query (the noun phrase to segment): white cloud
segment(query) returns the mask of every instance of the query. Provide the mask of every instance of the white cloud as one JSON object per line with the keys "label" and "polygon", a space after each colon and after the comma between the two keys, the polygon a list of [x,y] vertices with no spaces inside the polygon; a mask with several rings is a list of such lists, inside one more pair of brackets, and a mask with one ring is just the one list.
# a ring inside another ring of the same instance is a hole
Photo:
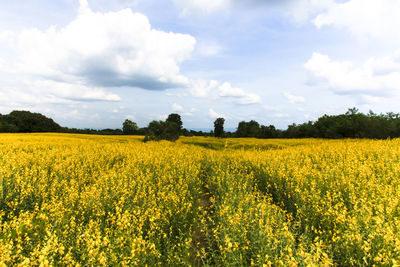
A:
{"label": "white cloud", "polygon": [[184,112],[184,110],[182,106],[176,103],[173,103],[171,107],[173,111],[178,112]]}
{"label": "white cloud", "polygon": [[119,101],[121,100],[119,96],[115,94],[105,92],[103,89],[99,88],[87,87],[83,85],[78,85],[47,80],[43,80],[30,83],[26,81],[18,84],[15,88],[3,88],[0,94],[0,100],[7,103],[22,104],[39,104],[43,103],[52,104],[75,104],[84,101]]}
{"label": "white cloud", "polygon": [[392,94],[400,89],[400,58],[398,53],[390,57],[378,58],[370,58],[361,66],[357,66],[349,61],[335,61],[331,59],[326,55],[314,53],[307,63],[305,65],[306,69],[316,78],[325,82],[334,92],[342,94],[365,95],[383,96]]}
{"label": "white cloud", "polygon": [[285,92],[283,94],[290,104],[300,103],[305,102],[305,101],[304,97],[300,96],[298,96]]}
{"label": "white cloud", "polygon": [[86,13],[90,13],[90,10],[89,5],[87,0],[78,0],[79,4],[79,13],[82,14]]}
{"label": "white cloud", "polygon": [[302,24],[308,21],[312,17],[319,13],[323,12],[334,4],[335,0],[294,0],[289,3],[286,7],[286,15],[292,18],[294,22]]}
{"label": "white cloud", "polygon": [[182,10],[181,15],[186,16],[192,14],[208,15],[209,14],[226,10],[228,9],[231,3],[231,0],[173,0],[175,4],[181,8],[182,8]]}
{"label": "white cloud", "polygon": [[139,13],[133,13],[129,8],[116,12],[100,13],[91,11],[85,0],[81,0],[78,17],[63,28],[59,29],[52,27],[45,31],[33,28],[24,30],[17,36],[17,53],[19,57],[17,67],[20,72],[37,75],[49,79],[73,83],[83,83],[106,87],[111,86],[121,86],[138,87],[151,90],[159,90],[167,88],[186,86],[189,82],[188,78],[180,74],[179,63],[189,58],[194,48],[196,42],[193,36],[152,29],[147,17]]}
{"label": "white cloud", "polygon": [[15,36],[13,32],[11,31],[0,31],[0,43],[3,44],[8,45],[12,45],[15,39]]}
{"label": "white cloud", "polygon": [[256,104],[261,103],[261,99],[258,95],[254,94],[249,94],[245,92],[240,88],[234,88],[230,83],[226,82],[220,86],[218,87],[219,97],[220,97],[224,98],[226,102],[230,102],[240,104]]}
{"label": "white cloud", "polygon": [[31,91],[35,94],[39,94],[49,96],[53,96],[58,98],[79,101],[119,101],[121,100],[119,96],[115,94],[111,93],[107,93],[104,89],[96,87],[90,87],[80,84],[75,84],[60,82],[49,80],[41,80],[35,82],[31,85],[27,85],[28,87],[31,86]]}
{"label": "white cloud", "polygon": [[182,106],[176,103],[173,103],[171,106],[172,110],[175,112],[180,112],[182,115],[187,116],[191,116],[195,115],[193,113],[197,111],[197,109],[193,108],[190,109],[190,111],[186,111]]}
{"label": "white cloud", "polygon": [[212,118],[217,118],[221,117],[226,119],[227,118],[229,117],[225,115],[217,112],[214,109],[210,108],[209,110],[209,116]]}
{"label": "white cloud", "polygon": [[366,61],[364,65],[364,67],[368,70],[374,75],[384,75],[392,73],[399,72],[400,70],[400,49],[391,56],[387,56],[379,58],[371,58]]}
{"label": "white cloud", "polygon": [[345,1],[333,0],[297,0],[293,1],[288,1],[288,5],[284,6],[286,15],[290,17],[297,23],[304,23],[310,21],[318,28],[326,26],[332,26],[339,29],[346,29],[356,36],[363,38],[375,38],[382,42],[400,43],[400,36],[392,31],[396,26],[400,24],[400,1],[394,0],[349,0]]}
{"label": "white cloud", "polygon": [[13,55],[10,51],[16,46],[15,41],[15,35],[13,32],[9,31],[0,31],[0,72],[6,72],[8,73],[12,71],[10,71],[9,62],[10,62]]}
{"label": "white cloud", "polygon": [[400,25],[400,1],[394,0],[352,0],[344,2],[334,2],[329,4],[325,10],[325,11],[317,15],[313,21],[318,28],[325,26],[333,26],[339,28],[343,28],[348,30],[354,34],[361,37],[369,37],[383,39],[393,42],[393,41],[400,42],[400,36],[393,31],[395,26]]}
{"label": "white cloud", "polygon": [[[336,61],[326,55],[315,52],[305,65],[306,69],[313,75],[311,83],[327,85],[332,91],[338,94],[346,94],[356,96],[360,103],[382,103],[382,99],[389,96],[400,95],[400,50],[385,57],[377,57],[367,56],[363,64],[357,64],[351,61]],[[316,27],[320,28],[330,26],[348,31],[361,40],[367,40],[374,39],[384,46],[387,45],[400,47],[400,35],[394,31],[395,27],[400,24],[400,2],[396,0],[349,0],[345,2],[333,1],[317,12],[312,21]]]}
{"label": "white cloud", "polygon": [[28,93],[23,91],[16,88],[3,88],[0,92],[0,102],[5,103],[9,106],[25,105],[33,104],[31,105],[42,103],[49,103],[66,104],[70,104],[74,102],[70,100],[68,100],[60,101],[60,99],[55,97],[39,95],[36,95],[32,93]]}
{"label": "white cloud", "polygon": [[192,80],[190,85],[189,87],[189,91],[192,96],[197,97],[204,97],[208,96],[209,93],[219,85],[218,81],[213,80],[209,81],[201,80]]}

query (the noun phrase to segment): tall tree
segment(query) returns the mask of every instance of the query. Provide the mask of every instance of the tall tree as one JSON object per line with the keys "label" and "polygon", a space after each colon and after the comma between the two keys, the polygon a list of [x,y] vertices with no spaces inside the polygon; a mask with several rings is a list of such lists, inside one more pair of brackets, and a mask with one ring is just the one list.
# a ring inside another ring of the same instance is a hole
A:
{"label": "tall tree", "polygon": [[238,123],[238,125],[235,135],[237,137],[246,137],[247,135],[247,123],[244,121],[242,121]]}
{"label": "tall tree", "polygon": [[217,118],[214,123],[214,133],[215,137],[223,137],[224,131],[224,125],[225,119],[223,118]]}
{"label": "tall tree", "polygon": [[175,113],[171,113],[166,120],[166,122],[176,123],[176,124],[179,128],[179,130],[182,129],[182,125],[183,125],[181,118],[181,116],[180,115]]}
{"label": "tall tree", "polygon": [[134,122],[128,119],[126,119],[123,124],[123,128],[122,129],[124,134],[128,135],[137,133],[138,129],[139,129],[138,125]]}

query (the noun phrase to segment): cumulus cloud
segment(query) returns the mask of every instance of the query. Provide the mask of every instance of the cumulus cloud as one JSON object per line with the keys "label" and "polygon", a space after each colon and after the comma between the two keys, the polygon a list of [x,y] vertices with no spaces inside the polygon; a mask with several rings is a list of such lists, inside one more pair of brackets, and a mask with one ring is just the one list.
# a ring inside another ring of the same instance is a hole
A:
{"label": "cumulus cloud", "polygon": [[[355,96],[359,103],[382,103],[383,99],[394,96],[399,96],[400,82],[400,50],[388,56],[382,57],[378,57],[366,56],[364,63],[358,64],[351,61],[337,61],[332,59],[327,55],[318,53],[314,53],[305,65],[305,67],[312,76],[309,84],[318,85],[324,84],[335,93]],[[390,46],[400,46],[400,35],[393,33],[394,25],[400,24],[400,2],[395,0],[349,0],[347,1],[326,1],[325,6],[314,14],[312,21],[317,28],[321,28],[330,26],[339,29],[346,30],[361,40],[366,40],[373,39]]]}
{"label": "cumulus cloud", "polygon": [[39,81],[31,82],[26,81],[22,82],[11,88],[3,88],[0,94],[0,100],[5,103],[22,104],[75,104],[79,102],[106,101],[119,101],[121,100],[119,96],[112,93],[107,93],[103,88],[88,87],[83,85],[66,83],[47,80],[41,80]]}
{"label": "cumulus cloud", "polygon": [[381,38],[392,41],[400,42],[400,37],[398,34],[394,34],[393,29],[396,25],[400,25],[400,2],[396,0],[350,0],[345,2],[337,2],[333,1],[326,6],[325,10],[317,15],[313,21],[314,24],[319,28],[326,26],[332,26],[346,29],[358,36],[364,37]]}
{"label": "cumulus cloud", "polygon": [[285,92],[283,94],[290,104],[301,103],[305,102],[305,101],[304,97],[300,96],[298,96]]}
{"label": "cumulus cloud", "polygon": [[107,93],[104,89],[96,87],[90,87],[80,84],[75,84],[60,82],[49,80],[42,80],[34,82],[31,86],[31,91],[36,94],[41,94],[47,96],[52,96],[57,98],[73,100],[78,101],[119,101],[121,100],[119,96],[115,94],[111,93]]}
{"label": "cumulus cloud", "polygon": [[396,0],[349,0],[345,1],[341,0],[290,0],[286,1],[280,1],[283,3],[284,13],[291,18],[297,23],[304,23],[310,21],[318,28],[326,26],[332,26],[341,29],[346,29],[358,37],[377,38],[380,40],[400,42],[400,36],[393,33],[393,27],[400,24],[400,2]]}
{"label": "cumulus cloud", "polygon": [[219,82],[214,80],[208,81],[200,79],[199,79],[197,80],[192,80],[189,86],[189,91],[192,96],[197,97],[204,97],[208,96],[209,93],[218,86]]}
{"label": "cumulus cloud", "polygon": [[234,103],[247,105],[248,104],[256,104],[261,103],[261,99],[258,95],[246,93],[245,91],[240,88],[234,88],[230,83],[226,82],[221,85],[220,85],[218,89],[218,93],[219,97],[223,98],[226,102],[230,102]]}
{"label": "cumulus cloud", "polygon": [[334,92],[341,94],[366,95],[371,95],[380,96],[389,95],[400,89],[400,58],[399,53],[396,53],[392,56],[381,58],[370,58],[362,66],[357,66],[353,63],[349,61],[335,61],[326,55],[315,52],[305,65],[305,67],[317,80],[325,82]]}
{"label": "cumulus cloud", "polygon": [[138,87],[150,90],[160,90],[168,88],[186,86],[189,82],[188,78],[180,74],[179,63],[190,57],[196,42],[194,38],[189,35],[156,30],[152,28],[147,17],[139,13],[134,13],[129,8],[116,12],[101,13],[92,11],[85,0],[80,0],[79,15],[64,28],[59,29],[52,27],[45,31],[33,28],[24,30],[18,35],[17,46],[19,58],[18,69],[24,73],[33,74],[50,79],[73,83],[79,82],[102,87],[119,86]]}

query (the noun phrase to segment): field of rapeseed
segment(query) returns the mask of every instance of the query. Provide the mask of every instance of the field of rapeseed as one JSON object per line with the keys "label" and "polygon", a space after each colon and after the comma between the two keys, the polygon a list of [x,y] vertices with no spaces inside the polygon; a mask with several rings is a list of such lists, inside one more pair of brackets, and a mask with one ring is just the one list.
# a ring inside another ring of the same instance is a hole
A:
{"label": "field of rapeseed", "polygon": [[174,265],[297,266],[361,266],[377,265],[398,266],[400,261],[400,140],[278,140],[191,138],[181,138],[176,143],[164,142],[141,142],[143,137],[121,136],[94,136],[59,134],[0,134],[0,265],[76,265],[80,266],[145,265]]}

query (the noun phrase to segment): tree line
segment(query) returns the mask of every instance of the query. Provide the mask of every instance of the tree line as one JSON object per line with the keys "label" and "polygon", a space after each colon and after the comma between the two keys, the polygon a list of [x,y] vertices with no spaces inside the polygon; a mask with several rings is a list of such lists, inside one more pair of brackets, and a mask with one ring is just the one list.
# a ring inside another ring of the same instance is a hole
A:
{"label": "tree line", "polygon": [[82,129],[62,127],[53,120],[39,113],[34,113],[27,111],[13,111],[6,115],[0,115],[0,132],[17,133],[44,132],[53,132],[108,135],[141,135],[145,136],[144,141],[157,140],[163,139],[173,141],[177,140],[181,136],[201,136],[234,137],[277,138],[331,138],[335,139],[346,138],[362,138],[383,139],[400,137],[400,114],[391,112],[384,114],[377,114],[371,111],[365,114],[354,108],[350,108],[346,113],[337,115],[325,115],[319,118],[315,121],[310,121],[300,124],[292,124],[288,126],[286,130],[277,129],[272,125],[261,125],[255,120],[239,122],[235,132],[225,132],[224,129],[225,118],[217,118],[214,122],[214,130],[209,132],[196,131],[183,128],[183,124],[180,115],[175,113],[170,114],[165,121],[161,120],[154,120],[149,123],[147,127],[140,128],[136,123],[128,119],[123,122],[122,129]]}
{"label": "tree line", "polygon": [[391,112],[384,114],[377,114],[371,111],[365,114],[354,108],[350,108],[346,113],[337,115],[325,115],[319,118],[315,121],[310,121],[300,124],[292,124],[288,126],[286,130],[281,130],[277,129],[272,125],[266,126],[260,125],[254,120],[247,122],[243,121],[238,124],[237,130],[234,135],[237,137],[275,138],[327,138],[331,139],[352,138],[359,138],[382,139],[400,137],[400,114]]}

